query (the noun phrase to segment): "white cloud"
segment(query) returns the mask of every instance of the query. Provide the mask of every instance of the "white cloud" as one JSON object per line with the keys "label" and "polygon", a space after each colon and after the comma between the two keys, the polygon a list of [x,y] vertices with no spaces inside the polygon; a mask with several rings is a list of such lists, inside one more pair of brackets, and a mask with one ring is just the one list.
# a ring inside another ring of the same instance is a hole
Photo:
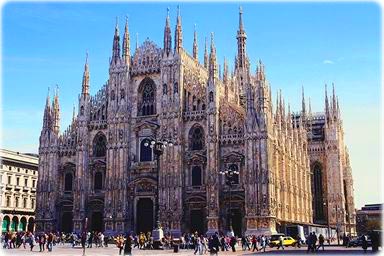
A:
{"label": "white cloud", "polygon": [[325,60],[324,59],[323,64],[334,64],[334,61],[330,60]]}

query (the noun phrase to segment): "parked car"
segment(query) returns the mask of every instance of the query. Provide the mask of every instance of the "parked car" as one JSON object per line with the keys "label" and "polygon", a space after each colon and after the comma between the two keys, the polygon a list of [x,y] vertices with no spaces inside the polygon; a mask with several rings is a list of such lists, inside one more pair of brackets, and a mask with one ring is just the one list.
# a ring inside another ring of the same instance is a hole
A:
{"label": "parked car", "polygon": [[[355,238],[354,238],[349,241],[347,247],[361,247],[362,245],[362,236],[359,237]],[[368,247],[371,247],[372,245],[371,239],[367,236],[367,239]]]}
{"label": "parked car", "polygon": [[[296,244],[297,242],[298,241],[293,238],[289,236],[283,236],[283,246],[290,246],[294,247]],[[280,242],[279,238],[276,240],[274,240],[270,241],[270,247],[278,246]]]}

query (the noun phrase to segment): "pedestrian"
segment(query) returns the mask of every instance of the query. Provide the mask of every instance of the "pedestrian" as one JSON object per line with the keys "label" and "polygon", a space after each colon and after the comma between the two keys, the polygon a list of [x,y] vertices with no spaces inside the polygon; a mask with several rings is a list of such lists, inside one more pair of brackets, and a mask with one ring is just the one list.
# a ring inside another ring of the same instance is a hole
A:
{"label": "pedestrian", "polygon": [[313,232],[312,244],[311,248],[312,252],[315,252],[316,249],[317,237],[315,232]]}
{"label": "pedestrian", "polygon": [[52,251],[53,243],[53,235],[51,231],[48,236],[47,243],[47,248],[50,253]]}
{"label": "pedestrian", "polygon": [[284,246],[283,243],[284,239],[283,236],[279,236],[279,244],[277,248],[278,250],[281,246],[282,250],[284,250]]}
{"label": "pedestrian", "polygon": [[253,253],[255,250],[258,251],[259,251],[257,247],[257,239],[255,235],[253,235],[252,238],[251,243],[252,241],[252,245],[253,251],[252,249]]}
{"label": "pedestrian", "polygon": [[131,234],[127,234],[127,237],[125,242],[124,251],[124,255],[132,255],[132,244],[133,238]]}
{"label": "pedestrian", "polygon": [[309,234],[306,240],[308,246],[307,247],[307,253],[311,251],[312,249],[312,242],[313,244],[312,240],[313,238],[312,233],[309,233]]}
{"label": "pedestrian", "polygon": [[265,252],[268,241],[266,237],[263,235],[262,234],[260,241],[261,241],[261,245],[263,252]]}
{"label": "pedestrian", "polygon": [[368,244],[367,238],[364,234],[362,237],[362,248],[364,251],[365,254],[367,252]]}
{"label": "pedestrian", "polygon": [[32,251],[34,246],[35,246],[36,242],[35,239],[35,237],[32,232],[30,235],[30,242],[29,240],[30,246],[30,251]]}
{"label": "pedestrian", "polygon": [[237,240],[235,236],[232,236],[230,239],[230,245],[232,249],[232,252],[236,252],[235,246],[237,242]]}
{"label": "pedestrian", "polygon": [[45,234],[43,233],[41,233],[39,237],[39,244],[40,252],[45,251],[45,245],[46,241],[45,238]]}
{"label": "pedestrian", "polygon": [[210,253],[210,255],[217,255],[218,253],[214,247],[213,237],[212,234],[209,238],[208,242],[208,246]]}
{"label": "pedestrian", "polygon": [[321,234],[320,233],[319,237],[318,241],[319,239],[319,244],[316,250],[317,252],[321,246],[323,251],[324,251],[324,242],[325,240],[323,235]]}
{"label": "pedestrian", "polygon": [[195,249],[194,254],[195,256],[198,251],[200,255],[200,250],[201,242],[199,237],[195,237],[194,242],[194,247]]}

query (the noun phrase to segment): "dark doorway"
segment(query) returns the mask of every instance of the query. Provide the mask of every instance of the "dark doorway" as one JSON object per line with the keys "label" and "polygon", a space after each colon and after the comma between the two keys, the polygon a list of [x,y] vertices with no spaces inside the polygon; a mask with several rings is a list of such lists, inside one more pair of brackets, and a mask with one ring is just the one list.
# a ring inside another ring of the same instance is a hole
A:
{"label": "dark doorway", "polygon": [[72,212],[63,212],[61,220],[61,226],[60,230],[63,232],[68,233],[72,232],[73,226],[73,216]]}
{"label": "dark doorway", "polygon": [[30,217],[28,221],[28,228],[27,226],[28,231],[33,232],[34,232],[34,218],[32,217]]}
{"label": "dark doorway", "polygon": [[93,212],[91,218],[91,230],[94,231],[99,231],[97,232],[103,231],[103,214],[100,212]]}
{"label": "dark doorway", "polygon": [[136,218],[137,226],[136,224],[137,232],[137,233],[144,232],[151,232],[153,229],[154,225],[153,220],[154,214],[153,201],[149,198],[140,198],[137,203]]}
{"label": "dark doorway", "polygon": [[[241,236],[242,234],[242,218],[241,211],[238,209],[231,209],[232,223],[232,228],[236,236]],[[230,223],[229,220],[228,218],[228,223]]]}
{"label": "dark doorway", "polygon": [[198,234],[204,234],[204,217],[202,208],[197,210],[191,210],[190,215],[190,231],[193,232],[198,232]]}

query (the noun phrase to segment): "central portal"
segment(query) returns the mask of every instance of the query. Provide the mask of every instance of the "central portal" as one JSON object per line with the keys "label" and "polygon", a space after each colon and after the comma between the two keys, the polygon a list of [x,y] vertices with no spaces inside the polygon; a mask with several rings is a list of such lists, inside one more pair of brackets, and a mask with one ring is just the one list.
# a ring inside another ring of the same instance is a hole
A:
{"label": "central portal", "polygon": [[152,199],[148,198],[140,198],[137,203],[136,214],[136,233],[144,232],[142,233],[152,232],[152,231],[154,227],[154,220],[153,222],[154,216],[154,207]]}
{"label": "central portal", "polygon": [[100,212],[93,212],[91,216],[91,231],[103,232],[103,214]]}
{"label": "central portal", "polygon": [[204,234],[204,218],[203,211],[200,209],[196,210],[191,210],[190,215],[190,231],[194,233],[194,232],[198,232],[199,235]]}

